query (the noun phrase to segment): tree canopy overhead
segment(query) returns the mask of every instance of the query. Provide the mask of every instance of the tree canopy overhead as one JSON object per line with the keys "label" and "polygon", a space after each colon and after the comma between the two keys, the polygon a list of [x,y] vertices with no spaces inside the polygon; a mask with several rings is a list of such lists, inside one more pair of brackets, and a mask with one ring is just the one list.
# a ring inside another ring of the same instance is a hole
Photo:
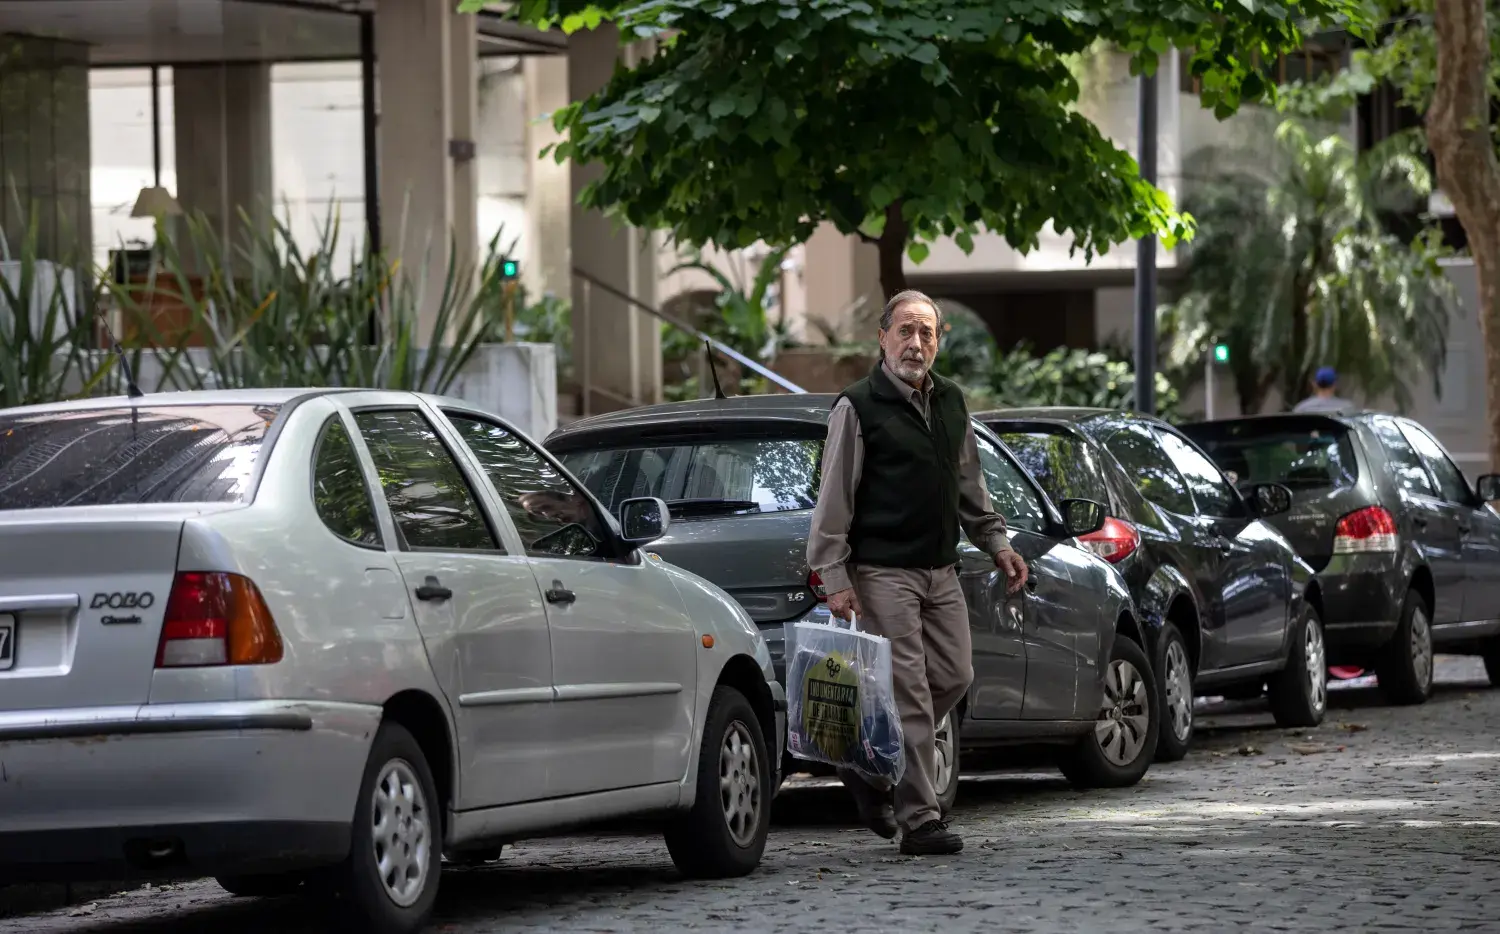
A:
{"label": "tree canopy overhead", "polygon": [[805,240],[822,221],[878,244],[886,293],[903,287],[902,252],[920,262],[930,241],[948,235],[967,251],[977,231],[992,230],[1021,252],[1034,248],[1048,223],[1089,257],[1125,240],[1153,233],[1170,240],[1189,234],[1191,220],[1177,213],[1164,193],[1141,179],[1136,163],[1075,109],[1080,89],[1065,60],[1102,40],[1128,51],[1136,68],[1154,71],[1159,57],[1173,47],[1191,49],[1191,71],[1201,78],[1203,103],[1222,117],[1275,93],[1259,66],[1300,45],[1306,27],[1362,23],[1362,0],[774,0],[657,0],[588,4],[565,0],[520,0],[512,10],[523,21],[575,31],[614,21],[624,41],[658,38],[657,53],[633,69],[620,69],[602,91],[553,115],[563,138],[554,155],[603,166],[601,175],[582,192],[582,202],[642,227],[671,229],[681,241],[730,248]]}

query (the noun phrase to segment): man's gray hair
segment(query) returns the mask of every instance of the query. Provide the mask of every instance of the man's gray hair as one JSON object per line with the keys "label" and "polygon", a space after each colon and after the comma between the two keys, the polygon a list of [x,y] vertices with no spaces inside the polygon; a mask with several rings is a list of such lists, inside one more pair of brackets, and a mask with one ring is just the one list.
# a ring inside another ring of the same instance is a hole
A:
{"label": "man's gray hair", "polygon": [[943,329],[944,313],[937,301],[920,291],[913,289],[906,289],[895,294],[888,301],[879,320],[880,330],[889,330],[893,322],[894,314],[904,306],[914,304],[926,304],[935,311],[937,331],[940,339]]}

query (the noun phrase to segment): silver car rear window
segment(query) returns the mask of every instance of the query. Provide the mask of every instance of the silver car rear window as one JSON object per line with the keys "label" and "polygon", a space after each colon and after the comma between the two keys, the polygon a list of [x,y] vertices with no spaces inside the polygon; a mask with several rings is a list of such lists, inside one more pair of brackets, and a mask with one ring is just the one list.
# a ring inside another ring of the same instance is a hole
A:
{"label": "silver car rear window", "polygon": [[245,503],[266,434],[280,407],[272,405],[225,404],[221,405],[174,405],[84,409],[28,414],[0,413],[0,510],[161,503]]}
{"label": "silver car rear window", "polygon": [[674,517],[687,518],[810,509],[815,506],[823,441],[810,439],[716,439],[708,441],[657,446],[620,447],[563,453],[558,458],[612,513],[624,499],[653,495],[667,501]]}

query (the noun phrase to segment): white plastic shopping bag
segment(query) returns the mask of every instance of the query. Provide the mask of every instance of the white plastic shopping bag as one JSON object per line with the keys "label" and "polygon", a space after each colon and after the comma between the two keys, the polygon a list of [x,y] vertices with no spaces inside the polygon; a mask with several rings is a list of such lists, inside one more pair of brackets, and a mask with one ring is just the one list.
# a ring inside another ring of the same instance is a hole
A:
{"label": "white plastic shopping bag", "polygon": [[904,772],[903,736],[892,684],[891,645],[886,638],[860,631],[854,621],[843,627],[837,617],[830,623],[794,622],[785,625],[788,714],[788,749],[794,757],[853,770],[873,779],[898,783]]}

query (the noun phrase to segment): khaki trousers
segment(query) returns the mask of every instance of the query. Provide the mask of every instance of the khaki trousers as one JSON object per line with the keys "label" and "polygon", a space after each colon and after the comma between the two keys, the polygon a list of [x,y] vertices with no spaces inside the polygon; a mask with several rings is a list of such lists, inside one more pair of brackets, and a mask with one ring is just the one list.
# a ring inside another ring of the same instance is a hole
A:
{"label": "khaki trousers", "polygon": [[[908,832],[941,817],[934,786],[936,770],[935,726],[960,703],[973,679],[972,650],[967,609],[955,566],[929,570],[870,566],[854,567],[853,583],[863,611],[858,628],[890,639],[894,690],[903,733],[906,762],[902,779],[893,792],[897,823]],[[839,772],[844,784],[865,780],[851,770]]]}

